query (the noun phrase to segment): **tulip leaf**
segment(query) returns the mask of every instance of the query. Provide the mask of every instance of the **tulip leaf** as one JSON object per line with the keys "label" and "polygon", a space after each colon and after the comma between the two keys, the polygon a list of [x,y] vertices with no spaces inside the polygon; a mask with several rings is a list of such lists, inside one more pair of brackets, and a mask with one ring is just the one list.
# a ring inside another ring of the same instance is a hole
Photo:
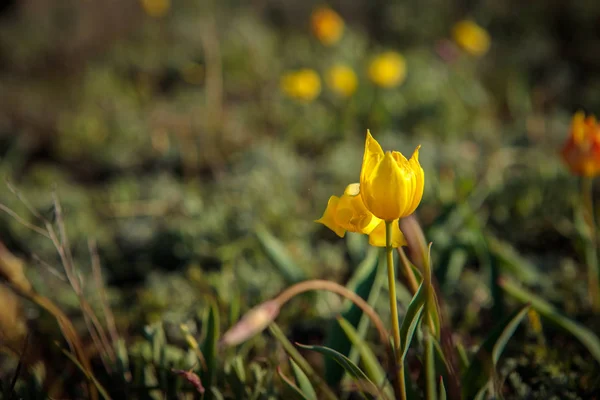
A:
{"label": "tulip leaf", "polygon": [[393,390],[386,377],[385,371],[367,343],[361,338],[355,328],[346,320],[342,317],[338,317],[338,322],[341,327],[354,346],[359,352],[361,360],[361,363],[367,375],[373,382],[384,390],[386,397],[390,398],[390,399],[394,397]]}
{"label": "tulip leaf", "polygon": [[458,356],[458,364],[459,362],[460,372],[463,373],[467,370],[470,364],[470,360],[468,358],[467,352],[462,343],[458,342],[455,343],[455,344]]}
{"label": "tulip leaf", "polygon": [[294,395],[294,398],[305,400],[316,400],[316,397],[310,397],[306,394],[294,383],[292,379],[288,377],[282,372],[279,366],[276,371],[282,380],[291,391]]}
{"label": "tulip leaf", "polygon": [[422,313],[427,294],[423,283],[421,283],[417,292],[409,304],[405,315],[401,325],[400,332],[401,350],[402,352],[401,359],[403,363],[406,356]]}
{"label": "tulip leaf", "polygon": [[479,348],[477,352],[472,359],[471,363],[462,378],[463,385],[462,389],[463,393],[463,398],[468,399],[473,398],[478,392],[483,384],[495,375],[495,366],[499,359],[507,343],[512,336],[529,308],[529,304],[515,311],[494,327]]}
{"label": "tulip leaf", "polygon": [[244,363],[244,357],[239,354],[229,360],[225,361],[224,370],[228,378],[228,382],[235,398],[243,398],[246,396],[246,392],[245,387],[247,382],[246,377],[246,373]]}
{"label": "tulip leaf", "polygon": [[290,359],[290,363],[297,383],[299,387],[305,395],[309,400],[317,400],[317,395],[310,381],[307,376],[302,370],[296,363],[293,359]]}
{"label": "tulip leaf", "polygon": [[281,241],[268,231],[267,228],[261,225],[257,225],[255,228],[255,232],[259,241],[269,258],[280,272],[289,285],[307,279],[305,271],[297,265]]}
{"label": "tulip leaf", "polygon": [[299,368],[305,373],[309,380],[319,386],[324,397],[330,399],[338,399],[319,375],[314,370],[307,361],[287,338],[276,323],[272,322],[269,326],[270,331],[283,347],[286,352]]}
{"label": "tulip leaf", "polygon": [[440,388],[438,398],[440,400],[446,400],[447,398],[447,392],[444,384],[444,380],[441,376],[440,378]]}
{"label": "tulip leaf", "polygon": [[504,293],[498,285],[499,272],[498,267],[499,264],[496,256],[490,253],[486,238],[481,230],[478,230],[478,235],[473,239],[475,252],[479,260],[480,265],[489,271],[488,277],[489,281],[489,285],[493,301],[492,306],[492,315],[496,316],[499,319],[505,315],[504,298]]}
{"label": "tulip leaf", "polygon": [[488,389],[488,385],[484,385],[477,393],[473,398],[475,400],[485,400],[489,397],[487,395]]}
{"label": "tulip leaf", "polygon": [[112,400],[105,388],[101,384],[95,377],[94,375],[90,374],[86,368],[78,361],[77,357],[65,349],[60,348],[63,354],[68,357],[71,362],[91,381],[102,397],[103,399],[108,400]]}
{"label": "tulip leaf", "polygon": [[517,253],[517,252],[509,243],[501,241],[489,232],[486,231],[485,234],[488,246],[490,251],[496,258],[500,268],[504,271],[507,271],[521,282],[528,284],[538,283],[542,280],[547,280],[546,276],[537,272],[536,267],[530,262]]}
{"label": "tulip leaf", "polygon": [[503,279],[500,282],[500,286],[511,296],[522,302],[526,302],[530,304],[533,309],[551,322],[568,332],[580,341],[589,351],[598,363],[600,363],[600,339],[592,331],[576,322],[560,314],[554,307],[544,300],[530,292],[524,288],[509,280]]}
{"label": "tulip leaf", "polygon": [[425,392],[426,396],[426,400],[437,400],[436,381],[436,373],[434,353],[432,333],[425,327],[425,353],[424,357],[425,371],[426,388]]}
{"label": "tulip leaf", "polygon": [[329,358],[332,358],[341,365],[348,374],[355,379],[355,380],[361,387],[365,387],[370,392],[378,393],[378,389],[377,387],[360,368],[347,357],[340,353],[332,349],[323,346],[309,345],[304,345],[297,343],[295,344],[303,349],[315,351]]}
{"label": "tulip leaf", "polygon": [[427,293],[427,297],[425,302],[425,306],[427,310],[428,323],[433,331],[433,335],[437,338],[439,338],[441,331],[441,326],[439,312],[439,307],[437,297],[436,290],[432,282],[431,252],[433,243],[430,241],[424,265],[424,272],[429,275],[424,277],[423,283],[424,282]]}
{"label": "tulip leaf", "polygon": [[[378,268],[380,251],[372,246],[367,253],[367,257],[359,264],[355,272],[349,281],[346,287],[371,304],[376,301],[381,289],[381,283],[375,284],[379,280],[378,271],[382,269]],[[333,349],[346,356],[350,356],[352,344],[348,337],[337,322],[333,321],[328,330],[325,343],[326,347]],[[369,324],[368,319],[364,318],[362,310],[353,303],[345,300],[344,305],[348,307],[341,313],[342,317],[350,323],[353,327],[357,327],[360,337],[365,335]],[[330,358],[325,358],[325,379],[330,386],[334,386],[338,385],[344,375],[344,370],[340,364]]]}
{"label": "tulip leaf", "polygon": [[206,370],[203,370],[200,378],[207,389],[203,397],[205,400],[209,400],[213,398],[214,392],[211,390],[213,385],[216,371],[216,358],[217,344],[219,339],[220,333],[219,311],[215,301],[211,299],[210,305],[204,326],[206,327],[206,335],[201,350],[204,356],[206,365]]}
{"label": "tulip leaf", "polygon": [[217,388],[213,387],[209,390],[210,391],[205,392],[204,399],[206,399],[207,398],[206,393],[210,392],[211,396],[216,400],[225,400],[224,396],[223,395]]}
{"label": "tulip leaf", "polygon": [[[455,372],[451,370],[451,365],[444,352],[441,345],[435,337],[432,338],[435,360],[435,366],[438,376],[445,381],[450,383],[450,394],[459,393],[458,389],[460,386],[459,378]],[[444,386],[444,391],[447,392],[446,388]],[[453,351],[454,347],[450,350]],[[459,397],[457,396],[450,396],[453,397]]]}

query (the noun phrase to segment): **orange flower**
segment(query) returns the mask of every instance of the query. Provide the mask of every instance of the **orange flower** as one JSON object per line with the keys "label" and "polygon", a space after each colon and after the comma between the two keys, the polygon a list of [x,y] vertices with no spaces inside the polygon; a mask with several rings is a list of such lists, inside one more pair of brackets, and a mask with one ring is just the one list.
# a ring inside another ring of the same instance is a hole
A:
{"label": "orange flower", "polygon": [[569,135],[562,149],[561,154],[563,159],[573,174],[590,177],[600,174],[600,126],[595,117],[591,115],[587,117],[583,112],[577,112],[573,117]]}
{"label": "orange flower", "polygon": [[326,6],[322,6],[315,9],[311,15],[311,28],[314,35],[321,43],[327,46],[330,46],[338,42],[342,36],[344,28],[344,22],[340,15],[330,8]]}

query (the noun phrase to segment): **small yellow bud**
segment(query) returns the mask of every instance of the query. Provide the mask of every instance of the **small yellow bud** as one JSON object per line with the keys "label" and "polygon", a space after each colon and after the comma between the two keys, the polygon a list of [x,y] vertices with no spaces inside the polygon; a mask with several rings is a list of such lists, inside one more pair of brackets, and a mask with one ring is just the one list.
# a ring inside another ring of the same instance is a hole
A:
{"label": "small yellow bud", "polygon": [[358,83],[357,77],[353,70],[349,67],[344,65],[335,65],[328,70],[326,82],[333,91],[345,97],[351,96],[356,90]]}
{"label": "small yellow bud", "polygon": [[327,46],[330,46],[338,42],[342,36],[344,28],[344,22],[340,15],[330,8],[322,6],[317,8],[312,12],[310,20],[311,20],[311,30],[315,37],[323,44]]}
{"label": "small yellow bud", "polygon": [[487,31],[473,21],[467,20],[462,20],[454,25],[452,33],[454,39],[459,46],[467,52],[475,56],[483,56],[489,49],[491,40]]}
{"label": "small yellow bud", "polygon": [[395,87],[401,84],[405,80],[406,74],[406,62],[403,56],[397,52],[389,51],[379,55],[372,60],[369,66],[368,73],[370,79],[377,85],[381,87],[388,88]]}
{"label": "small yellow bud", "polygon": [[301,70],[290,72],[282,76],[280,83],[281,88],[284,93],[290,97],[305,102],[311,102],[320,94],[321,88],[321,82],[318,74],[314,70],[308,69],[301,69]]}

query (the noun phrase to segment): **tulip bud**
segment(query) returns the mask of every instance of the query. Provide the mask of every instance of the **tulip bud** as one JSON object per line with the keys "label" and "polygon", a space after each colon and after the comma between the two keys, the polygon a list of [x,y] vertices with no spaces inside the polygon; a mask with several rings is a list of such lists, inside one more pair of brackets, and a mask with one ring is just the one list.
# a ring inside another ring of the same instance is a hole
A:
{"label": "tulip bud", "polygon": [[280,308],[279,302],[274,300],[270,300],[255,307],[246,313],[239,322],[229,329],[223,336],[220,345],[228,347],[237,345],[247,340],[251,337],[263,331],[278,316]]}

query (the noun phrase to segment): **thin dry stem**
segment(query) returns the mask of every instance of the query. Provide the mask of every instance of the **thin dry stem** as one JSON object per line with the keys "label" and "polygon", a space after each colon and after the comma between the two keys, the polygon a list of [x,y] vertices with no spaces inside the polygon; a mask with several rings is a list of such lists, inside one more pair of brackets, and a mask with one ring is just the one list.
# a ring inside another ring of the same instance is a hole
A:
{"label": "thin dry stem", "polygon": [[85,324],[96,347],[101,350],[102,361],[106,369],[110,371],[109,365],[105,362],[104,357],[106,354],[114,363],[116,356],[111,346],[107,336],[100,322],[92,308],[85,298],[83,292],[83,288],[74,265],[70,250],[61,206],[57,196],[54,192],[53,198],[55,209],[56,220],[61,238],[60,242],[52,225],[49,221],[45,220],[48,233],[59,255],[69,283],[78,297],[84,318]]}
{"label": "thin dry stem", "polygon": [[66,283],[67,281],[66,277],[56,268],[51,265],[47,262],[41,259],[37,254],[33,253],[31,255],[34,261],[38,263],[43,267],[47,269],[51,274],[61,281]]}
{"label": "thin dry stem", "polygon": [[4,204],[0,203],[0,209],[9,215],[18,222],[22,224],[24,226],[48,238],[49,238],[48,233],[43,229],[37,226],[26,221],[22,218],[15,212]]}
{"label": "thin dry stem", "polygon": [[274,300],[278,302],[280,308],[291,299],[297,295],[308,291],[319,290],[324,290],[333,292],[342,296],[350,300],[364,312],[371,320],[378,331],[382,342],[388,346],[388,333],[382,321],[376,311],[363,299],[352,291],[337,283],[325,280],[310,280],[298,283],[286,289],[278,296]]}
{"label": "thin dry stem", "polygon": [[46,220],[24,197],[21,193],[22,192],[18,191],[7,179],[6,184],[9,189],[21,202],[29,211],[29,212],[41,221],[46,221]]}
{"label": "thin dry stem", "polygon": [[100,261],[95,240],[88,240],[88,247],[90,252],[92,269],[95,283],[100,295],[101,303],[107,326],[113,344],[119,340],[119,336],[114,317],[111,308],[110,308],[102,275]]}

